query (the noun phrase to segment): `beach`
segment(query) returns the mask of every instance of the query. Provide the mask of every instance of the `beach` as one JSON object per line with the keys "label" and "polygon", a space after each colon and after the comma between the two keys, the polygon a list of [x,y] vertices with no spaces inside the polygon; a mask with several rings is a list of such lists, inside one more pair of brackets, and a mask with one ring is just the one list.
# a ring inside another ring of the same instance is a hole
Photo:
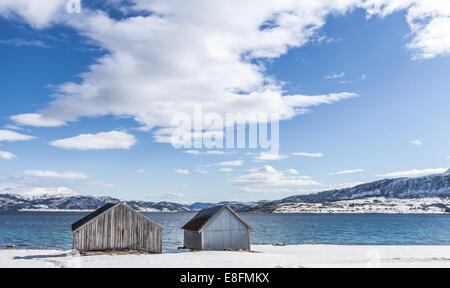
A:
{"label": "beach", "polygon": [[126,268],[258,268],[298,268],[353,267],[364,268],[391,267],[395,268],[406,267],[445,267],[450,268],[450,246],[375,246],[339,245],[290,245],[286,246],[254,245],[251,252],[209,251],[191,252],[187,250],[178,250],[168,251],[161,254],[74,256],[71,250],[64,251],[56,250],[22,250],[10,249],[0,250],[0,268],[7,268],[93,268],[107,268],[111,267]]}

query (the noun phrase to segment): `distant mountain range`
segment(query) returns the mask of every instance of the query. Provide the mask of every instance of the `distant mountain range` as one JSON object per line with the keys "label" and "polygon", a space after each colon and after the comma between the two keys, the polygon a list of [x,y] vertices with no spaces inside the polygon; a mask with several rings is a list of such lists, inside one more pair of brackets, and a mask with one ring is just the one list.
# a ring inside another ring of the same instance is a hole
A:
{"label": "distant mountain range", "polygon": [[[385,179],[344,189],[326,191],[314,194],[293,196],[274,201],[236,202],[202,203],[185,204],[170,202],[125,201],[129,206],[138,211],[145,212],[180,212],[197,211],[218,204],[228,204],[238,211],[293,213],[330,213],[338,211],[343,212],[348,212],[374,213],[386,211],[390,213],[450,213],[450,184],[450,170],[443,174],[411,178]],[[0,190],[0,211],[23,211],[29,210],[52,211],[83,211],[94,210],[110,202],[117,202],[121,200],[110,197],[88,196],[78,195],[68,188],[60,187],[51,189],[35,188],[18,193],[14,190],[7,188]]]}

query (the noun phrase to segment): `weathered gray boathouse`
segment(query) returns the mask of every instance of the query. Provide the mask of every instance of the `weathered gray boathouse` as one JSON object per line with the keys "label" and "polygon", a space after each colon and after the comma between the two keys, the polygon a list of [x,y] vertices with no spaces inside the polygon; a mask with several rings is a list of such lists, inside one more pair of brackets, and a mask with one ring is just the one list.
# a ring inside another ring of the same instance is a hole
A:
{"label": "weathered gray boathouse", "polygon": [[184,247],[197,250],[250,250],[250,232],[253,228],[247,223],[234,211],[228,205],[221,205],[202,210],[183,226],[184,232]]}
{"label": "weathered gray boathouse", "polygon": [[73,248],[81,252],[96,251],[109,251],[132,250],[153,253],[162,253],[162,234],[163,228],[149,219],[129,207],[123,203],[109,203],[83,218],[72,225],[73,237]]}

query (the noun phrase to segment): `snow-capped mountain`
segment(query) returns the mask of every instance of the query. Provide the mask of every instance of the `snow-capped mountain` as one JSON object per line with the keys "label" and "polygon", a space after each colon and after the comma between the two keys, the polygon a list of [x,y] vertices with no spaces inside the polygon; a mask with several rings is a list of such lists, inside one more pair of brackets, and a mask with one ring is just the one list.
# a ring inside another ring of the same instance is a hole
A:
{"label": "snow-capped mountain", "polygon": [[7,187],[0,189],[0,194],[7,194],[12,195],[29,200],[43,199],[58,198],[62,198],[76,196],[79,195],[67,187],[63,187],[46,188],[34,187],[30,188],[26,187]]}
{"label": "snow-capped mountain", "polygon": [[[271,212],[280,213],[332,213],[337,211],[350,213],[450,213],[450,169],[446,173],[438,175],[432,175],[414,178],[385,179],[344,189],[326,191],[314,194],[293,196],[274,201],[236,202],[222,202],[216,204],[228,204],[237,211]],[[25,188],[21,190],[16,188],[6,188],[0,189],[0,210],[50,210],[81,211],[94,210],[108,203],[121,201],[118,199],[109,197],[87,196],[79,195],[65,187],[47,189],[41,188]],[[217,205],[213,203],[199,203],[187,204],[167,202],[124,201],[131,207],[138,211],[145,212],[180,212],[195,211]]]}

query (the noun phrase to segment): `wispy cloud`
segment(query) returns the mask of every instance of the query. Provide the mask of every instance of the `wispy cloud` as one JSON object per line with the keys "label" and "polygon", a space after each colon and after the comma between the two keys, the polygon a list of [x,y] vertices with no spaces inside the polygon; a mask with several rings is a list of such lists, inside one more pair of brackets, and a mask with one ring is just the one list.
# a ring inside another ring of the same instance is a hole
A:
{"label": "wispy cloud", "polygon": [[48,48],[49,46],[44,42],[40,40],[32,40],[15,38],[13,39],[0,40],[0,44],[8,45],[12,45],[18,47],[35,47]]}
{"label": "wispy cloud", "polygon": [[236,160],[234,161],[226,161],[217,163],[218,166],[243,166],[244,162],[241,160]]}
{"label": "wispy cloud", "polygon": [[17,157],[16,156],[16,155],[10,152],[6,151],[0,151],[0,158],[6,160],[11,160]]}
{"label": "wispy cloud", "polygon": [[10,124],[6,124],[8,125],[4,125],[4,128],[8,130],[16,130],[21,131],[19,130],[24,130],[23,128],[16,125]]}
{"label": "wispy cloud", "polygon": [[279,171],[271,166],[267,165],[257,169],[250,169],[247,174],[234,178],[230,183],[234,185],[239,186],[242,191],[251,192],[260,192],[264,193],[277,192],[293,192],[296,187],[303,186],[313,186],[321,184],[307,176],[297,176],[298,172],[294,169],[290,169],[283,171]]}
{"label": "wispy cloud", "polygon": [[351,174],[365,172],[365,170],[361,169],[354,169],[352,170],[344,170],[330,173],[327,175],[340,175]]}
{"label": "wispy cloud", "polygon": [[139,173],[144,173],[147,171],[144,169],[137,169],[136,172]]}
{"label": "wispy cloud", "polygon": [[195,170],[197,173],[204,174],[209,174],[209,171],[204,169],[197,169]]}
{"label": "wispy cloud", "polygon": [[35,137],[18,133],[14,131],[6,130],[0,130],[0,142],[5,141],[11,142],[16,141],[25,141],[34,139]]}
{"label": "wispy cloud", "polygon": [[376,176],[379,177],[387,178],[406,177],[411,177],[428,175],[433,174],[440,174],[444,173],[449,169],[447,168],[430,168],[428,169],[421,169],[423,170],[416,169],[394,172],[378,175]]}
{"label": "wispy cloud", "polygon": [[176,168],[175,173],[186,175],[189,175],[190,173],[188,169],[177,169]]}
{"label": "wispy cloud", "polygon": [[307,157],[318,158],[323,157],[323,153],[316,153],[300,152],[295,152],[291,154],[294,156]]}
{"label": "wispy cloud", "polygon": [[226,152],[218,150],[198,151],[200,150],[186,150],[183,152],[187,154],[198,155],[226,155]]}
{"label": "wispy cloud", "polygon": [[423,145],[423,142],[421,140],[417,139],[413,140],[410,140],[409,143],[414,145],[421,146]]}
{"label": "wispy cloud", "polygon": [[233,170],[233,168],[220,168],[219,171],[222,172],[232,172]]}
{"label": "wispy cloud", "polygon": [[273,161],[285,159],[289,157],[288,155],[285,155],[277,153],[262,153],[260,154],[254,158],[257,161]]}
{"label": "wispy cloud", "polygon": [[345,75],[344,71],[339,73],[334,73],[329,75],[325,75],[323,78],[326,80],[335,79],[339,79],[344,77]]}
{"label": "wispy cloud", "polygon": [[86,179],[89,177],[84,173],[72,171],[61,172],[61,173],[55,171],[47,170],[25,170],[23,173],[27,175],[38,177],[54,178],[69,179]]}
{"label": "wispy cloud", "polygon": [[33,113],[29,113],[27,114],[23,114],[11,116],[10,119],[20,125],[30,126],[37,127],[58,127],[66,125],[67,124],[63,121],[59,120],[45,117],[41,114]]}
{"label": "wispy cloud", "polygon": [[129,149],[136,144],[137,141],[134,135],[129,134],[125,132],[117,131],[112,131],[108,132],[104,132],[96,134],[82,134],[75,137],[58,140],[49,143],[53,146],[66,149],[73,150],[94,150],[117,149]]}

